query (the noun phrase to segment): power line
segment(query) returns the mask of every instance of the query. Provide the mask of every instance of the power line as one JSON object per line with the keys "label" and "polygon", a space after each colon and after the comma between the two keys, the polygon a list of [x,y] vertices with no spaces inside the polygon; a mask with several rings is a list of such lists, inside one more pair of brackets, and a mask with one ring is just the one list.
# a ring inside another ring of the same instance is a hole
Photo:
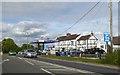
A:
{"label": "power line", "polygon": [[[104,2],[101,2],[101,5],[100,3],[97,9],[96,7],[96,9],[93,13],[91,17],[93,19],[95,19],[98,13],[99,14],[101,12],[101,8],[104,8],[102,7],[104,4]],[[88,25],[91,27],[93,24]],[[91,31],[93,31],[92,29]]]}
{"label": "power line", "polygon": [[[102,7],[104,3],[104,1],[98,8],[95,13],[95,15],[94,13],[92,19],[94,19],[99,12],[100,12]],[[99,11],[98,12],[98,10],[99,10]]]}
{"label": "power line", "polygon": [[[106,20],[106,18],[108,11],[109,7],[109,3],[108,3],[104,16],[103,15],[104,18],[102,22],[102,24],[104,24]],[[106,28],[106,30],[107,30],[107,29]]]}
{"label": "power line", "polygon": [[[79,19],[67,29],[58,35],[58,36],[61,35],[70,29],[80,21],[92,11],[100,2],[101,1],[98,2],[87,12]],[[55,39],[57,37],[56,35]]]}

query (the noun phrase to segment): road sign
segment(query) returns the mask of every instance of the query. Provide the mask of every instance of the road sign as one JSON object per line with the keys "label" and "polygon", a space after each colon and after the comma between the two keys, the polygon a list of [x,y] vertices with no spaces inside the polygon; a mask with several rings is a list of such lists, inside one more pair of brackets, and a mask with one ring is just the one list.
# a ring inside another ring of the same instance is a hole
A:
{"label": "road sign", "polygon": [[110,33],[104,33],[104,42],[110,42]]}
{"label": "road sign", "polygon": [[58,41],[56,40],[45,40],[45,42],[50,42],[53,43]]}

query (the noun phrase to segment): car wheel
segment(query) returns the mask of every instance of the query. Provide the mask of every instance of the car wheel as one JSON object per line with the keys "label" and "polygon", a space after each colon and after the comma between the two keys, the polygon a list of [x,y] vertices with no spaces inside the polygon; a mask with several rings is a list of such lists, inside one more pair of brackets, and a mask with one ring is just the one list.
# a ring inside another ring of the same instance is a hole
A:
{"label": "car wheel", "polygon": [[37,56],[34,57],[37,58]]}
{"label": "car wheel", "polygon": [[24,57],[25,58],[26,58],[25,54]]}

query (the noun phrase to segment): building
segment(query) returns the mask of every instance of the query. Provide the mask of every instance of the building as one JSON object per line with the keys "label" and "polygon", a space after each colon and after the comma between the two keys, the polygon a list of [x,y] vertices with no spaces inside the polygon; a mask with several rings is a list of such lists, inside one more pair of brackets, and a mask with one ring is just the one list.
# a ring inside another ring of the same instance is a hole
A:
{"label": "building", "polygon": [[92,32],[91,34],[85,35],[81,35],[77,41],[77,48],[81,50],[89,49],[97,47],[98,40],[94,35]]}
{"label": "building", "polygon": [[[113,37],[113,51],[116,50],[120,49],[120,36],[115,36],[117,37]],[[108,47],[107,46],[105,43],[99,43],[98,42],[97,47],[102,49],[105,50],[106,54],[108,52],[107,49],[108,48],[108,51],[111,47],[110,46],[110,41],[108,44]]]}
{"label": "building", "polygon": [[73,34],[67,33],[66,36],[62,36],[57,38],[58,41],[55,45],[56,49],[59,50],[63,49],[68,50],[77,48],[76,47],[76,45],[77,37],[81,35],[79,34]]}
{"label": "building", "polygon": [[120,49],[120,36],[115,36],[117,37],[113,37],[113,50],[115,50]]}
{"label": "building", "polygon": [[97,47],[97,40],[98,40],[94,35],[93,33],[86,35],[77,34],[73,34],[67,33],[66,36],[62,36],[57,38],[58,42],[56,43],[55,44],[55,49],[59,50],[64,49],[66,50],[75,49],[83,50],[91,48]]}

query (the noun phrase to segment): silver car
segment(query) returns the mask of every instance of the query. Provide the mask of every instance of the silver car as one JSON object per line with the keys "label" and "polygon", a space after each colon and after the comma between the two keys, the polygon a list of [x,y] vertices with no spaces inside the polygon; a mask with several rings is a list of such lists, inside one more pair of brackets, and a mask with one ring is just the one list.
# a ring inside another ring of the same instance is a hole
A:
{"label": "silver car", "polygon": [[37,51],[35,50],[24,50],[24,52],[23,56],[26,57],[33,57],[37,58]]}

